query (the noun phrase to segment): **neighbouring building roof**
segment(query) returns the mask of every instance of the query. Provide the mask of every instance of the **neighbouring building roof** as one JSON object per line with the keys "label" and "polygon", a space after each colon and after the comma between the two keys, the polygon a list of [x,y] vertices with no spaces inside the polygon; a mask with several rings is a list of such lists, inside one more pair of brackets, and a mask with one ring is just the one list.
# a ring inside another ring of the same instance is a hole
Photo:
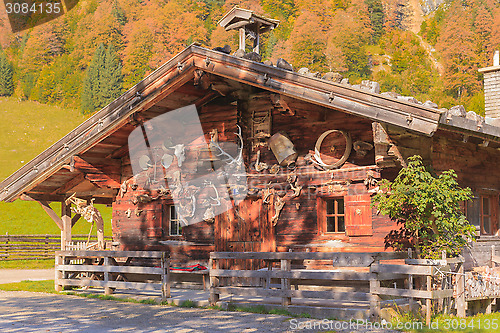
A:
{"label": "neighbouring building roof", "polygon": [[[138,119],[146,120],[186,105],[194,104],[201,106],[219,96],[221,89],[234,89],[238,87],[251,86],[374,121],[400,127],[422,135],[432,136],[438,128],[453,131],[480,138],[486,141],[500,142],[500,122],[468,113],[463,108],[439,109],[431,102],[421,103],[411,97],[406,97],[391,93],[381,93],[377,83],[367,81],[360,85],[344,84],[240,58],[193,44],[164,64],[117,99],[91,117],[3,181],[0,185],[0,201],[12,201],[27,193],[36,200],[61,201],[69,190],[78,191],[82,197],[86,193],[96,198],[96,202],[111,203],[120,185],[120,175],[107,171],[122,157],[128,154],[127,143],[128,134],[134,129]],[[211,74],[220,81],[220,86],[203,89],[194,87],[193,80],[199,71]],[[75,166],[91,171],[89,175],[74,175]]]}

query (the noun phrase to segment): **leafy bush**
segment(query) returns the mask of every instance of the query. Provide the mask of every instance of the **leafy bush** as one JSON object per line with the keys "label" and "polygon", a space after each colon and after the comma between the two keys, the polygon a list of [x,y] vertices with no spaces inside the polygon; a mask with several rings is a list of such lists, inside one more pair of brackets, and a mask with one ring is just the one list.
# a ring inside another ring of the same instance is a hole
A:
{"label": "leafy bush", "polygon": [[385,238],[386,247],[391,247],[398,250],[414,249],[418,257],[427,258],[439,258],[443,249],[451,256],[457,256],[470,239],[474,240],[475,229],[467,220],[461,210],[460,203],[471,199],[472,193],[469,188],[461,188],[457,182],[457,176],[453,170],[444,171],[440,176],[434,177],[425,169],[420,156],[414,156],[409,158],[408,166],[401,169],[396,179],[392,182],[384,180],[380,183],[381,192],[375,195],[374,202],[382,214],[387,215],[400,226],[400,230],[392,230]]}

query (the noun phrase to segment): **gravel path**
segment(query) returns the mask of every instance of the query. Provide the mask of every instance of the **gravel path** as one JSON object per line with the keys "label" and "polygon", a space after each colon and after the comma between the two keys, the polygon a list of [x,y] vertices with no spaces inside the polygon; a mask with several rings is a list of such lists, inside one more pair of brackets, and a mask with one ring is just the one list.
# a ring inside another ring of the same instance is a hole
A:
{"label": "gravel path", "polygon": [[33,281],[42,280],[54,280],[54,269],[25,269],[27,270],[19,269],[0,269],[0,284],[16,282],[20,282],[24,280],[29,280]]}
{"label": "gravel path", "polygon": [[75,296],[24,292],[10,292],[0,291],[0,332],[162,332],[177,332],[182,333],[195,332],[320,332],[321,328],[344,332],[391,332],[387,330],[375,330],[357,326],[339,330],[332,326],[312,326],[320,324],[321,320],[294,319],[283,316],[221,311],[196,308],[195,309],[165,306],[158,306],[83,298]]}

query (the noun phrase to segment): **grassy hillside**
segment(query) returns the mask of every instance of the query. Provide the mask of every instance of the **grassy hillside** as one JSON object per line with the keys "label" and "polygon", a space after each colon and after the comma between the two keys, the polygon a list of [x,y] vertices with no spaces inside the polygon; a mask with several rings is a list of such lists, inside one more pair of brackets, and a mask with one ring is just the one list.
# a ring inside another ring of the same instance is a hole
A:
{"label": "grassy hillside", "polygon": [[[85,119],[78,110],[66,109],[55,106],[49,106],[30,101],[20,101],[14,98],[0,98],[0,181],[3,180],[23,165],[28,162],[79,124]],[[59,234],[59,229],[36,202],[26,202],[18,200],[13,203],[0,202],[0,234]],[[105,231],[107,235],[111,233],[110,221],[111,217],[111,209],[103,206],[98,206],[106,222]],[[90,224],[82,220],[73,227],[73,234],[87,234],[90,228]],[[60,212],[60,204],[53,203],[52,207],[56,212]]]}

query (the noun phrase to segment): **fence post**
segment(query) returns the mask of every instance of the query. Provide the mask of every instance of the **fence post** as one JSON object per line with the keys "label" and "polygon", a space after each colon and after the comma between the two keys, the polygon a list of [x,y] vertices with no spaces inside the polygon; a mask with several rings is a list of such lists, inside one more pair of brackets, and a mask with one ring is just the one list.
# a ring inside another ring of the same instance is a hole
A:
{"label": "fence post", "polygon": [[[410,294],[412,294],[413,286],[413,275],[411,274],[409,274],[408,279],[408,288],[410,292]],[[409,299],[409,309],[412,314],[414,307],[414,299],[415,298],[411,297]],[[408,258],[411,259],[412,259],[412,249],[410,248],[408,248]]]}
{"label": "fence post", "polygon": [[378,290],[380,287],[380,281],[378,278],[378,273],[372,272],[371,265],[374,263],[379,263],[378,259],[370,265],[370,295],[371,293],[370,300],[370,315],[372,320],[375,321],[380,317],[380,298],[378,294]]}
{"label": "fence post", "polygon": [[170,255],[166,255],[165,251],[162,253],[161,264],[161,268],[162,274],[161,272],[162,294],[162,302],[167,300],[167,298],[170,298]]}
{"label": "fence post", "polygon": [[456,298],[457,316],[465,319],[466,313],[465,288],[465,281],[464,268],[463,263],[458,263],[458,265],[460,265],[457,273],[458,273],[456,281],[457,286],[456,291]]}
{"label": "fence post", "polygon": [[219,300],[219,295],[216,291],[216,287],[218,286],[218,281],[213,269],[214,261],[215,263],[215,269],[218,270],[220,265],[219,266],[219,261],[220,260],[211,258],[209,259],[209,263],[210,289],[209,287],[210,292],[209,301],[210,305],[216,305],[216,304]]}
{"label": "fence post", "polygon": [[[429,327],[431,320],[431,313],[432,301],[429,297],[427,300],[426,298],[426,325]],[[429,276],[426,276],[426,287],[427,291],[431,292],[432,288],[432,279],[431,275],[427,275]]]}
{"label": "fence post", "polygon": [[109,256],[105,255],[104,258],[104,264],[103,262],[104,269],[104,273],[105,291],[105,295],[111,295],[113,292],[112,288],[110,288],[108,284],[109,282],[109,273],[110,263]]}
{"label": "fence post", "polygon": [[59,265],[63,264],[62,263],[62,256],[58,254],[55,254],[55,291],[59,292],[63,290],[63,286],[61,280],[63,279],[63,275],[61,271],[59,269]]}
{"label": "fence post", "polygon": [[[283,292],[282,302],[282,306],[289,306],[291,303],[291,297],[287,297],[290,295],[288,295],[290,288],[290,280],[287,276],[287,278],[282,278],[281,281],[281,289]],[[282,259],[281,262],[281,270],[285,272],[290,272],[291,270],[291,260],[287,259]]]}

